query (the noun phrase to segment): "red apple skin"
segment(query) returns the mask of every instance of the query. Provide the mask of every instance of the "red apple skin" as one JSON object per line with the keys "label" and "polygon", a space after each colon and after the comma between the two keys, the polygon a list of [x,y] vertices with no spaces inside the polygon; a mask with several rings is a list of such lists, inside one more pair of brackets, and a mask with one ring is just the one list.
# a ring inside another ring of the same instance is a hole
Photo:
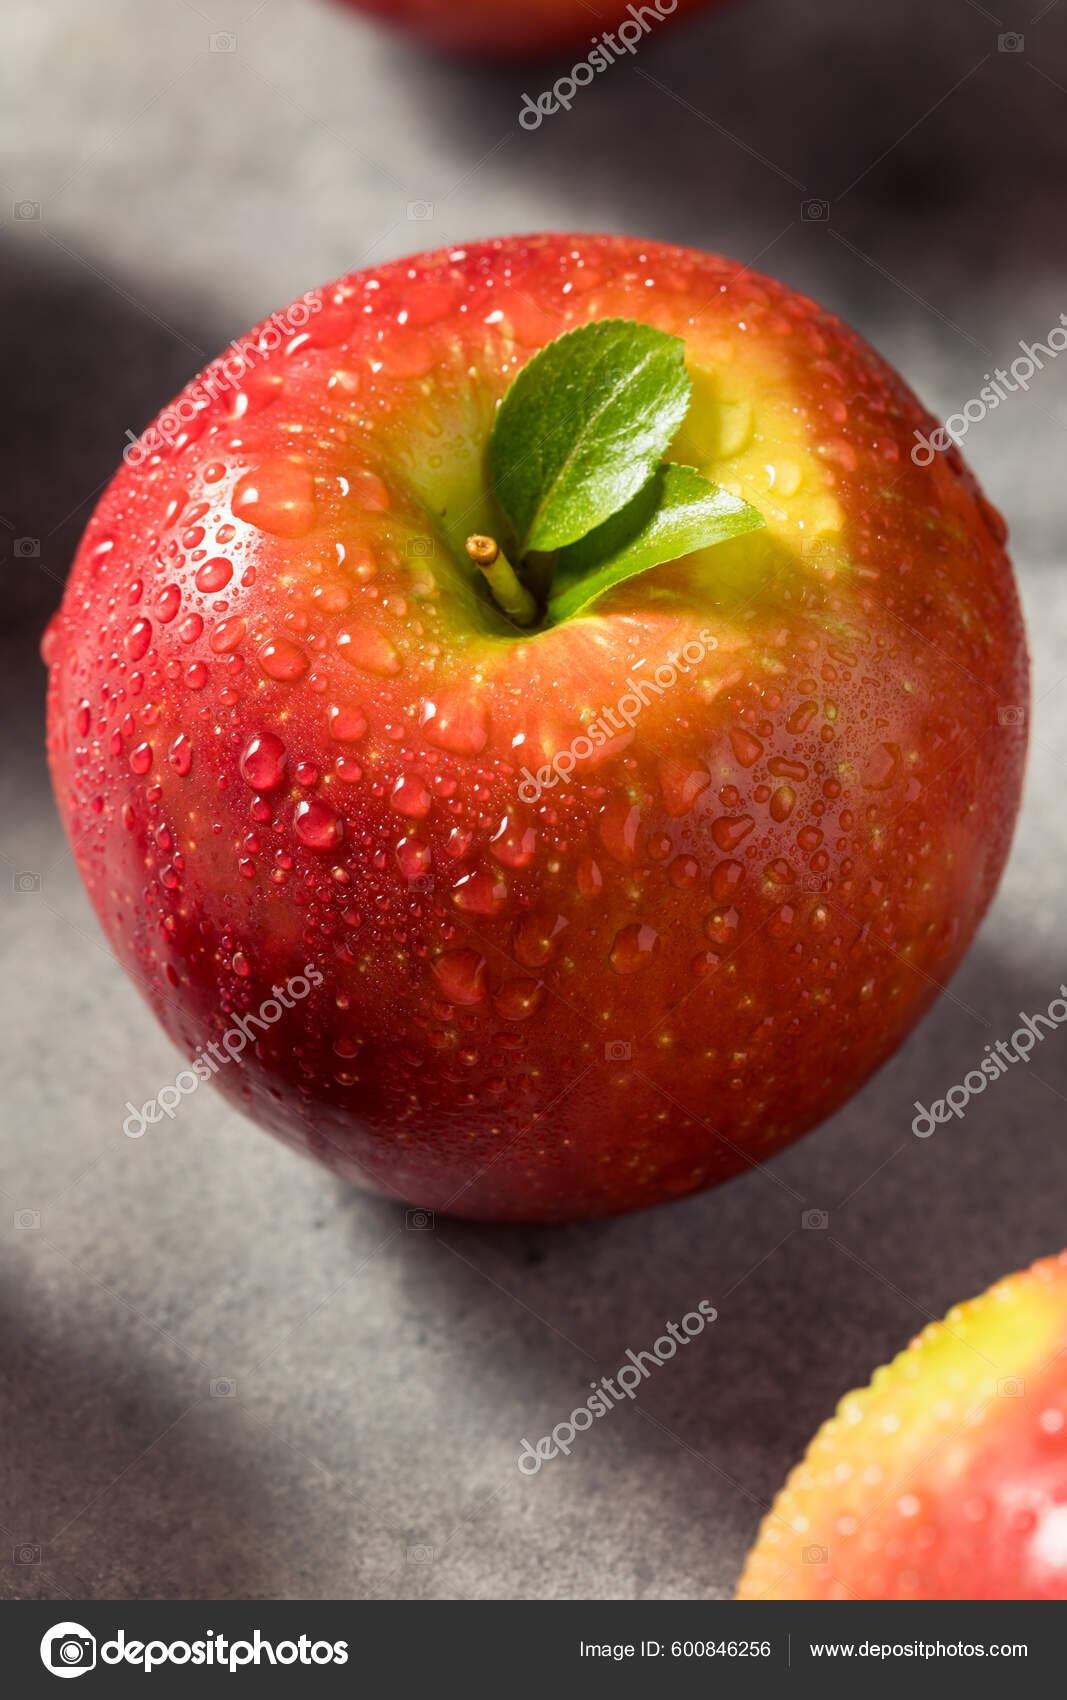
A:
{"label": "red apple skin", "polygon": [[1006,1278],[929,1326],[863,1389],[845,1396],[779,1494],[746,1561],[736,1596],[741,1599],[922,1600],[1067,1599],[1067,1252]]}
{"label": "red apple skin", "polygon": [[[246,1113],[338,1172],[399,1200],[472,1218],[551,1221],[622,1212],[694,1192],[764,1160],[841,1105],[890,1056],[955,969],[989,903],[1009,847],[1024,763],[1027,657],[1003,526],[954,451],[913,464],[913,433],[935,425],[893,370],[834,316],[780,284],[717,256],[614,237],[550,235],[485,242],[357,273],[305,298],[302,330],[251,332],[255,354],[229,388],[185,391],[186,432],[123,465],[91,519],[43,651],[50,668],[48,740],[56,796],[83,878],[111,945],[177,1044],[191,1056],[312,963],[323,980],[215,1079]],[[684,337],[695,401],[671,452],[761,507],[767,529],[628,581],[582,616],[531,637],[515,633],[473,588],[455,539],[494,524],[484,491],[485,443],[496,400],[535,348],[583,321],[635,317]],[[687,642],[709,649],[612,741],[533,801],[520,800],[524,767],[535,771]]]}
{"label": "red apple skin", "polygon": [[[349,0],[360,9],[435,46],[466,55],[502,60],[543,56],[570,48],[581,49],[634,17],[626,0],[599,0],[595,9],[579,0]],[[647,20],[649,33],[710,0],[678,0],[668,10],[669,0],[664,0],[661,17]],[[624,47],[617,50],[623,61],[629,57]]]}

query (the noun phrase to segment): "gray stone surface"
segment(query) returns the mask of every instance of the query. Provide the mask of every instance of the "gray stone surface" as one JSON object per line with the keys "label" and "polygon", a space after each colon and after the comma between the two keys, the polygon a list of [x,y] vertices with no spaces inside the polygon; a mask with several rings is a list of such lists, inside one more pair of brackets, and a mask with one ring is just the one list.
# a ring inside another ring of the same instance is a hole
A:
{"label": "gray stone surface", "polygon": [[[104,948],[60,836],[43,769],[38,639],[95,496],[124,443],[227,338],[329,274],[435,243],[537,226],[626,230],[720,249],[773,271],[846,313],[942,411],[950,411],[1066,309],[1067,6],[1030,23],[1016,4],[1001,24],[965,0],[858,7],[845,0],[749,0],[663,32],[531,136],[515,122],[522,91],[536,94],[558,70],[489,71],[440,62],[320,0],[273,0],[253,10],[222,0],[7,0],[1,137],[0,320],[5,346],[0,495],[2,693],[0,1295],[3,1308],[0,1592],[47,1597],[725,1597],[764,1505],[834,1400],[947,1304],[1065,1241],[1067,1032],[971,1106],[965,1121],[922,1144],[909,1135],[912,1099],[935,1097],[1066,978],[1064,846],[1067,815],[1066,359],[973,430],[966,451],[1011,523],[1033,645],[1037,704],[1025,810],[1004,888],[953,986],[895,1061],[832,1122],[772,1165],[718,1192],[632,1219],[558,1231],[405,1230],[402,1214],[341,1188],[201,1092],[184,1106],[180,1125],[134,1144],[118,1131],[122,1105],[173,1077],[177,1059]],[[721,1307],[716,1327],[536,1480],[517,1474],[516,1447],[570,1412],[588,1384],[705,1294]],[[1023,30],[1022,52],[998,52],[998,31]],[[830,200],[829,220],[803,219],[802,201]],[[800,1228],[807,1208],[829,1211],[827,1231]],[[39,558],[15,555],[16,536],[40,538]],[[13,1549],[40,1545],[41,1563],[12,1564]],[[229,29],[237,50],[212,53],[209,36]],[[41,219],[10,216],[21,201],[40,201]]]}

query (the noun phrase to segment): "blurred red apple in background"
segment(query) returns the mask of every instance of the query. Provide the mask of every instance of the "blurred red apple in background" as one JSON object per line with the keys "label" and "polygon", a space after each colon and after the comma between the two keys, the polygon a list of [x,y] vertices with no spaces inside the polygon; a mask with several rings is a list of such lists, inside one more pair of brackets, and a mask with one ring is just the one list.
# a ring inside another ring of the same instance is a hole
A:
{"label": "blurred red apple in background", "polygon": [[[549,1220],[630,1210],[703,1188],[769,1156],[845,1101],[900,1043],[959,962],[990,899],[1009,847],[1024,759],[1028,667],[1002,523],[953,451],[913,463],[914,432],[933,423],[900,379],[840,320],[780,284],[718,257],[616,237],[544,236],[489,241],[356,273],[294,304],[201,376],[130,452],[90,522],[50,634],[49,748],[57,798],[85,882],[111,944],[176,1042],[192,1056],[274,998],[277,1012],[213,1078],[247,1113],[340,1172],[398,1198],[472,1217]],[[524,362],[573,326],[620,318],[682,338],[693,398],[669,454],[760,509],[765,528],[629,578],[577,613],[519,631],[490,598],[463,545],[469,532],[501,535],[486,446],[499,402]],[[308,963],[322,979],[288,1010],[273,992]]]}
{"label": "blurred red apple in background", "polygon": [[[663,22],[709,2],[704,0],[599,0],[594,7],[582,0],[349,0],[354,5],[439,47],[489,58],[528,58],[592,44],[607,35],[610,56],[626,57],[634,49],[625,45],[628,35],[634,44]],[[624,32],[618,45],[611,43],[610,36],[622,26]]]}
{"label": "blurred red apple in background", "polygon": [[1067,1599],[1067,1258],[1067,1252],[1013,1275],[928,1327],[862,1390],[848,1394],[815,1438],[766,1516],[737,1591],[741,1599]]}

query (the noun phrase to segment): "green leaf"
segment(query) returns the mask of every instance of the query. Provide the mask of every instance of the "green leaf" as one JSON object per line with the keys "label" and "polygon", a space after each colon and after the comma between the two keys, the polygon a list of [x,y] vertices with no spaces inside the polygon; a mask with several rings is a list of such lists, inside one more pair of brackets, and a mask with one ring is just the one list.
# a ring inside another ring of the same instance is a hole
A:
{"label": "green leaf", "polygon": [[683,340],[640,323],[606,319],[582,326],[546,345],[520,370],[501,403],[489,438],[488,465],[494,493],[514,532],[519,558],[529,551],[552,551],[581,539],[634,497],[648,481],[687,412],[692,387],[685,371]]}
{"label": "green leaf", "polygon": [[581,540],[559,552],[547,613],[553,624],[576,614],[609,588],[656,565],[740,535],[763,525],[763,516],[746,502],[706,480],[693,468],[666,462],[627,506]]}

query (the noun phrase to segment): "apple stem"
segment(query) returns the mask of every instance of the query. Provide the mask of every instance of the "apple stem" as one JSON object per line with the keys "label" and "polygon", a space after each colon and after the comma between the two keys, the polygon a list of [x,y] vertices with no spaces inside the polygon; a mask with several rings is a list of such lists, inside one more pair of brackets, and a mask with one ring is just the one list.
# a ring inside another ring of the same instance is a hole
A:
{"label": "apple stem", "polygon": [[492,537],[475,533],[466,539],[466,549],[468,556],[484,575],[494,599],[503,612],[517,625],[524,627],[534,625],[539,617],[538,605],[528,589],[520,580],[509,560]]}

